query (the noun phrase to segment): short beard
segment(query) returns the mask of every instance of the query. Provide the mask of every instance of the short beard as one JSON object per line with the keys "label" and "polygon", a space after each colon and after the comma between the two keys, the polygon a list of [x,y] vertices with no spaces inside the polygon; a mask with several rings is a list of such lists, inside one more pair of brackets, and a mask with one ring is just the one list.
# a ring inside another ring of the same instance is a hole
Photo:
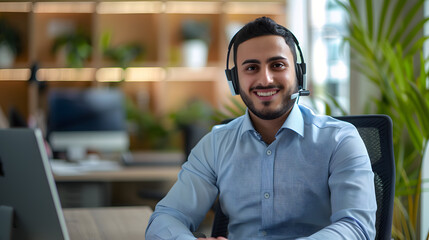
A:
{"label": "short beard", "polygon": [[[240,95],[243,101],[250,111],[259,118],[263,120],[273,120],[278,118],[289,112],[292,108],[295,103],[296,99],[291,99],[292,93],[287,94],[283,99],[282,104],[283,102],[283,107],[278,110],[271,111],[263,109],[264,110],[259,111],[256,109],[253,103],[248,95],[240,88]],[[267,102],[263,102],[263,104],[267,107],[272,103],[268,101]],[[298,91],[297,88],[296,91]]]}

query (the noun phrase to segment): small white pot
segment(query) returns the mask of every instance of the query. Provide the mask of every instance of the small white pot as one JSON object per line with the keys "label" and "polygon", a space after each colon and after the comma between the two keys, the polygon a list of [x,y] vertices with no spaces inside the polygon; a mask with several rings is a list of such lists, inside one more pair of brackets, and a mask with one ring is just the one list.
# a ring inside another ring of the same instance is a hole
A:
{"label": "small white pot", "polygon": [[15,54],[9,46],[3,42],[1,43],[0,44],[0,68],[10,68],[13,66],[15,59]]}
{"label": "small white pot", "polygon": [[183,61],[184,66],[189,67],[205,67],[207,63],[208,50],[208,46],[203,40],[199,40],[195,39],[197,40],[188,40],[183,43],[182,53]]}

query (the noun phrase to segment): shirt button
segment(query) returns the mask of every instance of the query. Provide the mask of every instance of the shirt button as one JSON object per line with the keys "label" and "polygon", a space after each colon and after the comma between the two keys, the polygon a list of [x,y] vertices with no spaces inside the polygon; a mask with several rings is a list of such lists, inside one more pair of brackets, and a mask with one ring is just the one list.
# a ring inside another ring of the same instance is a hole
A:
{"label": "shirt button", "polygon": [[265,193],[264,194],[264,198],[266,199],[270,198],[270,194],[267,192]]}
{"label": "shirt button", "polygon": [[267,150],[266,153],[269,157],[272,153],[272,151],[271,150]]}

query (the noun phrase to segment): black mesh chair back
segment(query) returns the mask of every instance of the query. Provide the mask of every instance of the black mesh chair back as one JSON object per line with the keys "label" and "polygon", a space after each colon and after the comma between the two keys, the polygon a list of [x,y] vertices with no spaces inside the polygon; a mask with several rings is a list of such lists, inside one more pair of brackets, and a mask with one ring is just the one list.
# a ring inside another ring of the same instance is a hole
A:
{"label": "black mesh chair back", "polygon": [[[374,180],[377,204],[376,221],[376,240],[391,240],[391,234],[393,211],[393,207],[395,188],[395,168],[393,148],[392,121],[388,115],[360,115],[358,116],[344,116],[335,118],[351,123],[356,127],[364,142],[368,152],[371,161],[372,169],[374,173]],[[213,224],[212,233],[212,237],[227,236],[228,217],[222,213],[220,204],[217,202],[215,209],[216,210],[215,217]]]}
{"label": "black mesh chair back", "polygon": [[374,179],[376,194],[377,205],[376,220],[376,240],[391,240],[391,233],[393,213],[393,206],[395,190],[395,165],[393,149],[392,120],[387,115],[361,115],[359,116],[349,116],[337,117],[338,119],[352,123],[358,130],[365,144],[371,161],[372,169],[374,173]]}

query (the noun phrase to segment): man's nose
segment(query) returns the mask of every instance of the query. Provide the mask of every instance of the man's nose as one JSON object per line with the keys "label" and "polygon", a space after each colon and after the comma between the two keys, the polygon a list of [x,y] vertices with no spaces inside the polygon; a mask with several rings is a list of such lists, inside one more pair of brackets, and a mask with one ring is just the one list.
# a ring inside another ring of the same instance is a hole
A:
{"label": "man's nose", "polygon": [[261,83],[264,85],[269,85],[273,83],[273,75],[269,68],[264,68],[264,69],[261,73],[262,77],[261,75]]}

